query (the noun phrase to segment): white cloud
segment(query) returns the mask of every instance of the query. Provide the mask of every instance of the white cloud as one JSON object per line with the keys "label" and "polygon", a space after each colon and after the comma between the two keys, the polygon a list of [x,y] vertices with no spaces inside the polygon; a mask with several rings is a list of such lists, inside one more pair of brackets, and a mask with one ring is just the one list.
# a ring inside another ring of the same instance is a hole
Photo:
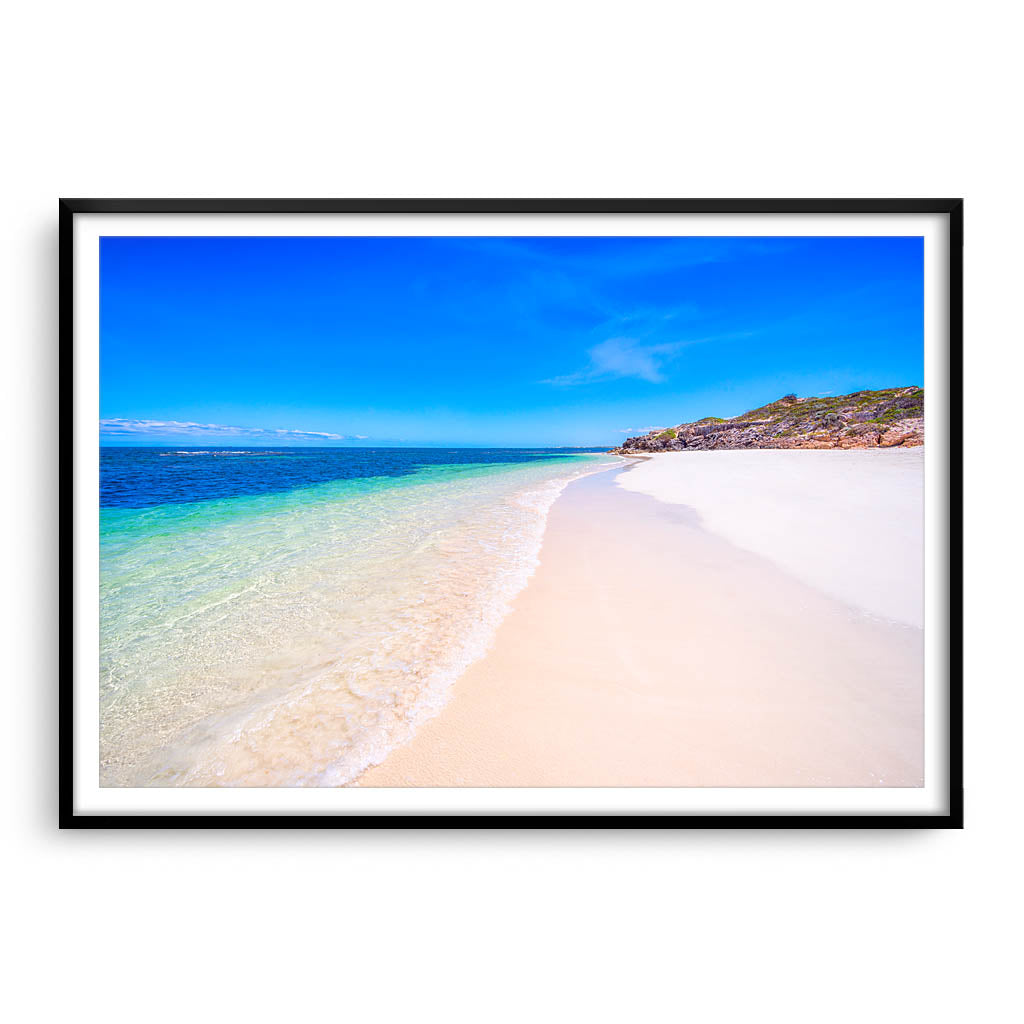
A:
{"label": "white cloud", "polygon": [[661,343],[645,344],[629,337],[612,337],[589,349],[587,365],[575,372],[540,381],[542,383],[563,387],[622,378],[633,378],[659,384],[666,379],[664,367],[684,349],[690,346],[709,342],[728,341],[751,336],[751,332],[733,332],[733,333]]}
{"label": "white cloud", "polygon": [[366,435],[342,435],[337,433],[238,426],[182,421],[166,421],[112,418],[100,420],[100,432],[108,436],[129,437],[161,436],[190,437],[198,439],[231,438],[246,439],[250,438],[270,440],[367,440]]}
{"label": "white cloud", "polygon": [[615,337],[608,339],[588,350],[589,362],[585,367],[572,373],[542,381],[557,386],[569,386],[596,381],[630,377],[657,383],[664,381],[663,364],[685,346],[687,342],[675,342],[643,345],[632,339]]}

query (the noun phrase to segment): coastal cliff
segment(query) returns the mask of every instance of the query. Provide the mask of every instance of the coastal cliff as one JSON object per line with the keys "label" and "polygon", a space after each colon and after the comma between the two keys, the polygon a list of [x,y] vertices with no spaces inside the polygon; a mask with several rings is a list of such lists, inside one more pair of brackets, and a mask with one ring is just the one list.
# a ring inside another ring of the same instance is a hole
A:
{"label": "coastal cliff", "polygon": [[878,391],[862,391],[842,396],[799,398],[791,393],[774,402],[732,418],[709,417],[631,438],[611,452],[624,455],[653,452],[736,449],[837,449],[920,446],[924,444],[924,393],[922,388],[912,386]]}

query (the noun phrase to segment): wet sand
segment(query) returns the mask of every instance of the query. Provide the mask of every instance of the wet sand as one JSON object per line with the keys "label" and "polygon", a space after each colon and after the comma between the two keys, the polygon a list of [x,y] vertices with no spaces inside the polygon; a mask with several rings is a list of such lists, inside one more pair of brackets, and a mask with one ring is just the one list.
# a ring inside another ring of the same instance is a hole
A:
{"label": "wet sand", "polygon": [[570,483],[550,512],[538,569],[495,635],[491,651],[458,679],[450,703],[408,742],[356,781],[364,786],[918,786],[923,782],[923,633],[915,627],[874,617],[807,584],[772,561],[707,530],[695,510],[616,486],[616,478],[628,470],[615,469]]}

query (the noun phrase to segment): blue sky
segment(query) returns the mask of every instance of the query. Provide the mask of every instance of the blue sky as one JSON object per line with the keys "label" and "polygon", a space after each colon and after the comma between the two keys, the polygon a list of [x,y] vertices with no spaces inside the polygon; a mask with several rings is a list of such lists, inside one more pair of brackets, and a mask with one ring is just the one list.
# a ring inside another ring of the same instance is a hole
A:
{"label": "blue sky", "polygon": [[424,444],[509,446],[610,445],[629,435],[710,415],[732,416],[790,393],[817,395],[923,383],[923,246],[921,238],[598,238],[385,238],[111,237],[101,239],[101,442],[136,444]]}

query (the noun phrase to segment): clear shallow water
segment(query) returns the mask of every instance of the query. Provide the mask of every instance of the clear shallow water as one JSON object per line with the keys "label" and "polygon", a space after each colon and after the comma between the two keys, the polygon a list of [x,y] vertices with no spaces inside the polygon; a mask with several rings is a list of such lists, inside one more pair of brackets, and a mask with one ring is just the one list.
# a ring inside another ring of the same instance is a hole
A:
{"label": "clear shallow water", "polygon": [[101,587],[100,772],[103,785],[342,785],[411,736],[417,725],[443,707],[451,684],[468,664],[484,653],[513,596],[524,586],[536,563],[548,508],[569,480],[619,461],[613,456],[536,450],[289,449],[280,450],[104,449],[101,454]]}

